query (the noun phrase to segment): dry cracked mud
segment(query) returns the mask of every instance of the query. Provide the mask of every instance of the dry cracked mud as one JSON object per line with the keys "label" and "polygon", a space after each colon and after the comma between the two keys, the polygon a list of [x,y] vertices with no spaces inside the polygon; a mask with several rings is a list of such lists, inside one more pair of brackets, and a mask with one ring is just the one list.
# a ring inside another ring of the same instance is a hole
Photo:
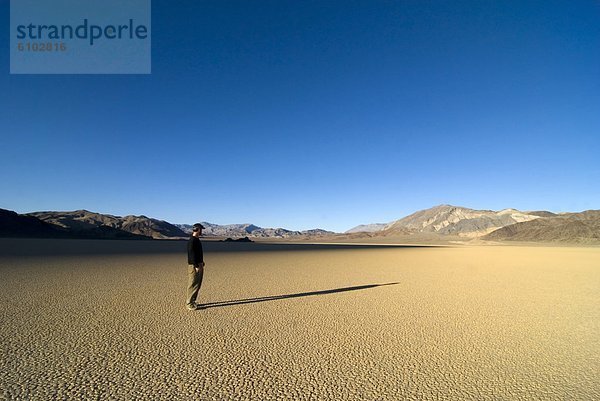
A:
{"label": "dry cracked mud", "polygon": [[186,269],[184,252],[145,252],[140,248],[134,253],[77,254],[0,257],[1,342],[0,375],[0,398],[8,400],[487,400],[600,400],[600,248],[482,247],[445,248],[321,249],[206,253],[206,269],[200,300],[206,308],[192,313],[184,308]]}

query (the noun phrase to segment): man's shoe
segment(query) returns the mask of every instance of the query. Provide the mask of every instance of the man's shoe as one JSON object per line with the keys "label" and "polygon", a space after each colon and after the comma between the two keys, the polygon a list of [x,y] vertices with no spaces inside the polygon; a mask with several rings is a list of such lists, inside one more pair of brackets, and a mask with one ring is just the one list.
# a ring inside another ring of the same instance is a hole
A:
{"label": "man's shoe", "polygon": [[197,303],[193,303],[191,304],[187,304],[186,307],[188,310],[194,311],[199,309],[199,305],[195,304]]}

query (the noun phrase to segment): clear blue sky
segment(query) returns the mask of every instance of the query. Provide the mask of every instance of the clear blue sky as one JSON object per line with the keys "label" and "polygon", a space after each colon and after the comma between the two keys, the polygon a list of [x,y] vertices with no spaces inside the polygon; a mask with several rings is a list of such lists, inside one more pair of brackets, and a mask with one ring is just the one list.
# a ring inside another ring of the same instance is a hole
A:
{"label": "clear blue sky", "polygon": [[[0,207],[19,212],[84,209],[117,215],[142,214],[176,223],[207,221],[221,224],[251,222],[260,226],[302,229],[317,227],[341,231],[361,223],[386,222],[440,203],[485,209],[516,208],[526,210],[576,211],[600,208],[600,2],[595,0],[565,1],[225,1],[152,1],[152,74],[147,76],[9,75],[9,29],[0,29],[0,136]],[[9,26],[9,1],[0,0],[1,26]]]}

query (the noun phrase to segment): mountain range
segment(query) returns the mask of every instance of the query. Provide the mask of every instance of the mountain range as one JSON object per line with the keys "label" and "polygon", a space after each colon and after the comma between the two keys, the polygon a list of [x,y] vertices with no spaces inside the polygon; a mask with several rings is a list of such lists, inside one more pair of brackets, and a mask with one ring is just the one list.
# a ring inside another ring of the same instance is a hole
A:
{"label": "mountain range", "polygon": [[[521,211],[514,209],[504,209],[499,211],[471,209],[452,205],[439,205],[387,223],[376,223],[359,225],[341,234],[319,229],[297,231],[280,228],[264,228],[251,224],[236,224],[222,225],[206,222],[201,223],[206,227],[202,234],[207,237],[231,238],[252,237],[250,238],[301,240],[317,239],[321,241],[366,240],[452,241],[457,240],[463,242],[475,240],[492,241],[553,242],[592,244],[600,243],[600,210],[592,210],[576,213],[554,213],[547,211]],[[172,224],[168,222],[143,216],[117,216],[81,210],[66,212],[49,211],[20,214],[0,208],[0,237],[85,238],[122,239],[178,239],[187,238],[191,231],[191,224]]]}
{"label": "mountain range", "polygon": [[600,211],[593,210],[576,213],[567,213],[557,214],[547,211],[521,211],[514,209],[504,209],[499,211],[471,209],[452,205],[441,205],[419,211],[400,219],[387,223],[363,224],[349,230],[344,234],[356,236],[362,233],[370,237],[416,237],[421,238],[499,241],[548,242],[589,243],[600,242]]}
{"label": "mountain range", "polygon": [[[335,234],[334,232],[318,229],[299,231],[290,230],[282,228],[262,228],[252,224],[241,224],[219,225],[206,222],[200,222],[204,226],[203,235],[217,237],[240,237],[245,236],[257,238],[286,238],[309,237],[315,237]],[[188,234],[192,233],[192,226],[187,224],[176,224],[177,227]]]}
{"label": "mountain range", "polygon": [[[54,211],[35,212],[26,214],[18,214],[13,211],[0,209],[0,237],[77,238],[128,239],[180,239],[189,237],[193,226],[186,224],[172,224],[168,222],[143,216],[137,216],[129,215],[124,217],[98,213],[82,210],[62,212]],[[204,222],[205,229],[203,235],[209,237],[235,237],[274,238],[290,239],[297,238],[307,239],[336,233],[319,229],[296,231],[279,228],[263,228],[250,224],[220,225]]]}
{"label": "mountain range", "polygon": [[81,210],[66,212],[49,211],[45,212],[37,212],[19,215],[14,212],[0,209],[0,223],[2,236],[7,236],[7,232],[13,231],[18,236],[31,236],[65,238],[92,238],[115,239],[164,239],[176,237],[184,237],[188,235],[168,222],[141,216],[127,216],[123,217]]}
{"label": "mountain range", "polygon": [[477,210],[449,205],[441,205],[419,211],[398,220],[385,224],[375,224],[358,226],[347,231],[346,233],[359,232],[363,226],[370,232],[383,232],[387,234],[402,233],[437,233],[443,235],[455,235],[460,237],[473,238],[487,234],[499,228],[520,222],[524,222],[539,219],[539,215],[523,212],[513,209],[505,209],[497,212],[489,210]]}

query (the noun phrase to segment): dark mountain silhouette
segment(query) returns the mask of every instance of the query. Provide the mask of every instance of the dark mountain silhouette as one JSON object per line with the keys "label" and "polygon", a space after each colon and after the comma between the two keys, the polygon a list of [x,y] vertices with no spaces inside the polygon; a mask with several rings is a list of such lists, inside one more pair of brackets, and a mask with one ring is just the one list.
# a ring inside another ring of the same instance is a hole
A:
{"label": "dark mountain silhouette", "polygon": [[28,216],[20,215],[13,211],[2,209],[0,209],[0,237],[24,237],[39,238],[60,237],[65,235],[65,233],[57,227],[51,224],[46,223],[34,217]]}
{"label": "dark mountain silhouette", "polygon": [[247,236],[242,238],[233,239],[229,237],[224,240],[220,240],[223,242],[252,242],[254,241],[250,240]]}

